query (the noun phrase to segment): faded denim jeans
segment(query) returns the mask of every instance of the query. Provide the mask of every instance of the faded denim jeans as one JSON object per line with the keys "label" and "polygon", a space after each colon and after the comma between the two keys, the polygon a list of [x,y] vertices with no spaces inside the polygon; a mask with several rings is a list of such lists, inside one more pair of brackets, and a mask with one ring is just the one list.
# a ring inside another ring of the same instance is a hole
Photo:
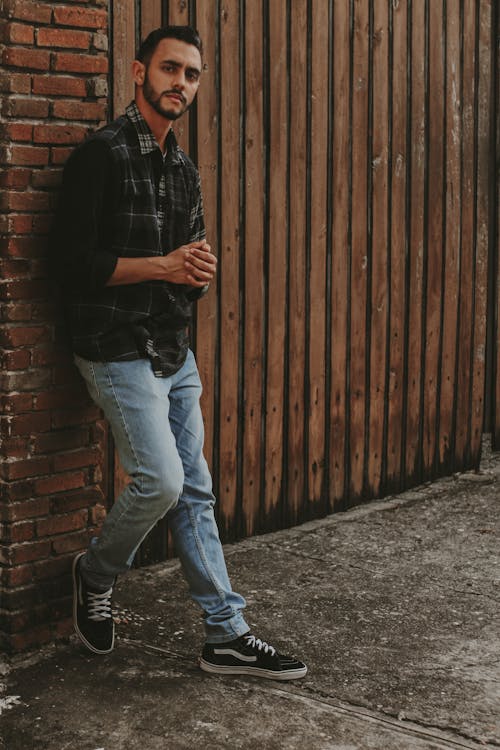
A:
{"label": "faded denim jeans", "polygon": [[127,571],[141,542],[158,520],[166,515],[191,595],[203,610],[207,642],[218,643],[234,639],[250,630],[241,613],[246,601],[231,588],[213,510],[215,500],[210,473],[203,453],[204,431],[200,406],[201,384],[193,352],[189,351],[184,366],[172,376],[164,378],[155,377],[148,359],[116,362],[90,362],[75,355],[75,361],[95,402],[101,407],[110,424],[121,463],[131,480],[108,513],[99,536],[93,539],[81,563],[81,571],[87,583],[98,590],[105,590],[114,584],[115,577]]}

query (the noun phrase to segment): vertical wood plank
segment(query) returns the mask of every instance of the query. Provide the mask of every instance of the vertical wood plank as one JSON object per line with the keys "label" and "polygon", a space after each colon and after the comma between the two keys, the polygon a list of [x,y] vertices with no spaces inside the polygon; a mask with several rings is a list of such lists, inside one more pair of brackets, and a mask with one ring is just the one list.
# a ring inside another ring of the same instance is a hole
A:
{"label": "vertical wood plank", "polygon": [[409,259],[407,275],[407,300],[408,308],[406,338],[407,359],[406,364],[407,377],[406,408],[407,421],[406,430],[405,469],[405,486],[419,482],[421,475],[421,425],[422,409],[421,405],[422,365],[423,287],[424,229],[425,180],[426,168],[426,101],[425,97],[426,57],[426,2],[411,2],[411,105],[410,118],[411,140],[411,161],[409,206],[410,214],[410,228]]}
{"label": "vertical wood plank", "polygon": [[427,267],[426,272],[426,284],[425,371],[425,382],[422,419],[424,432],[423,441],[423,468],[425,477],[430,477],[436,468],[436,459],[437,439],[436,428],[438,397],[438,379],[442,322],[443,268],[442,264],[444,247],[443,220],[445,209],[444,160],[444,149],[443,136],[445,111],[444,106],[445,99],[443,13],[442,0],[436,0],[429,3],[429,121],[428,183],[428,220],[427,224],[428,240],[426,250]]}
{"label": "vertical wood plank", "polygon": [[370,371],[368,481],[370,494],[377,497],[381,488],[385,435],[385,406],[386,402],[388,297],[389,293],[388,266],[388,197],[389,104],[388,95],[389,73],[388,69],[389,55],[388,39],[389,29],[388,3],[384,0],[375,0],[374,6],[372,90],[373,94],[373,125],[371,166],[372,192],[372,221],[371,298],[370,323]]}
{"label": "vertical wood plank", "polygon": [[263,28],[262,9],[258,3],[245,4],[245,146],[245,191],[244,198],[245,234],[245,288],[244,357],[243,361],[244,393],[243,476],[242,489],[244,500],[245,533],[252,534],[258,524],[261,488],[261,444],[262,430],[263,344],[265,307],[264,284],[264,203],[265,187],[263,156],[265,147],[263,127],[263,102],[262,83],[264,75],[262,64],[263,51],[262,34],[258,30]]}
{"label": "vertical wood plank", "polygon": [[368,258],[367,252],[368,232],[368,136],[369,62],[369,3],[365,0],[354,0],[354,30],[352,112],[352,206],[353,213],[351,257],[351,298],[350,357],[350,423],[349,427],[350,451],[350,491],[353,498],[360,498],[364,488],[365,456],[366,378],[367,310]]}
{"label": "vertical wood plank", "polygon": [[237,509],[237,452],[242,448],[238,444],[239,405],[238,401],[240,316],[239,311],[240,195],[239,140],[240,98],[239,83],[239,65],[235,64],[239,57],[239,2],[235,0],[224,0],[221,5],[220,26],[220,59],[221,81],[220,95],[221,109],[220,134],[222,146],[220,157],[221,181],[221,211],[220,290],[220,327],[221,343],[220,380],[220,479],[219,487],[220,505],[220,524],[227,534],[235,526]]}
{"label": "vertical wood plank", "polygon": [[142,0],[140,8],[141,12],[141,37],[143,41],[150,32],[162,26],[162,5],[161,0]]}
{"label": "vertical wood plank", "polygon": [[493,9],[491,0],[480,0],[479,12],[478,59],[479,63],[477,141],[477,160],[476,251],[475,273],[474,342],[473,371],[473,400],[471,420],[471,459],[473,466],[478,466],[481,454],[481,444],[484,414],[485,329],[486,325],[487,299],[488,248],[490,239],[489,208],[490,177],[492,144],[490,125],[491,110],[490,106],[492,71],[491,36]]}
{"label": "vertical wood plank", "polygon": [[407,176],[409,159],[407,129],[408,120],[407,103],[408,90],[407,81],[407,65],[409,57],[407,25],[408,21],[408,3],[393,4],[392,13],[392,84],[390,93],[392,126],[390,189],[391,219],[390,228],[390,313],[388,407],[387,467],[386,478],[388,491],[397,490],[401,485],[401,477],[404,440],[404,390],[405,386],[404,355],[404,339],[407,291],[405,283],[409,233],[407,210]]}
{"label": "vertical wood plank", "polygon": [[[168,23],[172,25],[190,25],[189,8],[189,3],[185,0],[170,0],[168,8]],[[187,153],[189,153],[190,147],[190,135],[191,111],[182,116],[173,126],[179,146]]]}
{"label": "vertical wood plank", "polygon": [[327,163],[325,158],[328,148],[328,97],[326,87],[329,78],[328,63],[329,26],[325,21],[325,0],[313,0],[311,10],[312,28],[311,113],[311,168],[310,183],[311,205],[310,225],[309,326],[310,333],[309,352],[309,399],[308,473],[309,500],[314,506],[313,512],[318,513],[317,507],[324,500],[325,435],[325,409],[326,397],[325,388],[326,366],[326,319],[325,300],[326,296],[327,216]]}
{"label": "vertical wood plank", "polygon": [[[202,75],[197,104],[197,143],[198,165],[202,186],[207,240],[216,255],[220,255],[217,226],[218,204],[218,135],[219,115],[217,105],[217,87],[216,38],[214,31],[218,21],[216,3],[200,3],[197,13],[197,24],[204,48],[204,69]],[[206,296],[197,303],[196,326],[196,357],[203,388],[201,404],[205,428],[205,452],[210,468],[214,467],[215,392],[216,388],[217,310],[218,281],[216,278]]]}
{"label": "vertical wood plank", "polygon": [[332,300],[331,394],[330,451],[330,506],[334,507],[344,499],[347,485],[346,471],[347,413],[348,317],[350,297],[348,262],[350,238],[350,157],[351,140],[350,129],[350,62],[351,50],[349,5],[343,0],[335,0],[333,20],[333,108],[334,112],[333,135],[332,191],[333,203],[332,244],[332,274],[331,278]]}
{"label": "vertical wood plank", "polygon": [[307,119],[304,115],[307,111],[307,0],[296,0],[291,17],[291,58],[290,65],[291,91],[290,173],[289,188],[290,194],[290,237],[288,327],[289,384],[288,401],[288,468],[287,523],[297,524],[305,494],[304,447],[304,365],[297,367],[295,363],[304,363],[306,355],[305,349],[306,245],[306,208],[305,204],[306,186]]}
{"label": "vertical wood plank", "polygon": [[[460,84],[461,70],[460,0],[446,0],[446,59],[444,95],[446,125],[444,139],[446,153],[445,194],[445,240],[442,263],[444,276],[442,301],[443,315],[442,320],[443,332],[440,383],[439,408],[439,421],[436,427],[438,431],[440,472],[453,470],[455,416],[457,375],[456,371],[457,351],[458,306],[461,244],[461,156],[462,138],[461,115],[461,88]],[[459,397],[466,402],[464,393]]]}
{"label": "vertical wood plank", "polygon": [[269,48],[272,52],[272,63],[268,60],[269,93],[267,98],[269,111],[268,149],[269,166],[269,196],[267,233],[269,250],[268,254],[267,349],[266,405],[265,434],[266,443],[265,488],[264,509],[267,528],[278,528],[281,524],[280,514],[284,488],[283,464],[284,450],[284,427],[286,367],[285,355],[286,327],[288,220],[287,178],[288,166],[288,104],[287,25],[288,21],[287,0],[277,0],[268,6],[269,36]]}
{"label": "vertical wood plank", "polygon": [[126,107],[134,97],[134,86],[131,73],[131,65],[135,55],[135,0],[123,0],[118,11],[116,2],[114,6],[113,21],[113,118],[117,117],[123,113]]}
{"label": "vertical wood plank", "polygon": [[455,430],[455,458],[457,467],[469,465],[470,457],[470,427],[472,384],[473,333],[474,329],[473,312],[475,274],[474,261],[474,204],[475,200],[474,181],[476,166],[474,143],[475,127],[474,119],[477,91],[475,74],[477,61],[476,52],[476,9],[472,3],[465,3],[463,12],[461,43],[463,47],[462,96],[462,150],[463,168],[461,178],[461,249],[460,272],[460,314],[458,332],[457,405],[457,412]]}

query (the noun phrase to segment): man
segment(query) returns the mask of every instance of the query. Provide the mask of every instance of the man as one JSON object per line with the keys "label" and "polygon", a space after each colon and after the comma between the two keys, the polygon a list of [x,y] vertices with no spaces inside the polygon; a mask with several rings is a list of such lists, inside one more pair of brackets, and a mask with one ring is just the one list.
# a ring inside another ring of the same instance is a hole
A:
{"label": "man", "polygon": [[76,556],[73,567],[75,631],[91,651],[102,654],[111,652],[115,640],[110,598],[116,577],[129,569],[139,544],[158,520],[166,514],[192,598],[203,608],[206,638],[199,664],[204,671],[229,674],[250,674],[278,679],[293,679],[306,675],[305,664],[277,653],[276,649],[252,635],[243,617],[244,599],[231,588],[214,517],[211,479],[203,453],[203,426],[199,402],[201,387],[194,357],[187,343],[192,301],[201,295],[215,276],[217,261],[206,240],[198,170],[177,145],[171,126],[192,104],[200,83],[202,67],[202,44],[196,31],[188,27],[165,27],[152,32],[141,46],[132,68],[136,96],[123,115],[90,137],[72,154],[65,168],[62,195],[51,241],[53,270],[64,286],[76,363],[94,400],[103,410],[111,426],[120,459],[131,480],[109,512],[98,538],[93,539],[87,551]]}

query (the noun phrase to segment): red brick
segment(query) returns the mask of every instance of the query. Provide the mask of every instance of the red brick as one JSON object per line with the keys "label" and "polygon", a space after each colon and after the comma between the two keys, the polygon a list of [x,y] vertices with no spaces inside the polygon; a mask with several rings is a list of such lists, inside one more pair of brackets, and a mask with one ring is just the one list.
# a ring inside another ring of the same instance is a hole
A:
{"label": "red brick", "polygon": [[7,279],[13,279],[23,277],[30,273],[31,267],[30,261],[21,259],[3,258],[5,259],[0,259],[0,277]]}
{"label": "red brick", "polygon": [[94,29],[101,28],[106,28],[108,15],[106,11],[97,9],[75,8],[68,6],[56,6],[54,10],[54,24],[64,26],[74,26]]}
{"label": "red brick", "polygon": [[14,370],[25,369],[30,366],[31,358],[31,354],[29,350],[23,349],[13,351],[5,351],[1,359],[3,368],[7,370]]}
{"label": "red brick", "polygon": [[34,518],[48,515],[50,511],[50,501],[48,497],[25,500],[23,502],[11,503],[0,507],[0,516],[3,521],[11,521],[11,522]]}
{"label": "red brick", "polygon": [[59,492],[84,486],[85,482],[85,478],[82,471],[76,471],[52,476],[48,478],[40,479],[36,480],[34,484],[36,495],[44,495]]}
{"label": "red brick", "polygon": [[2,57],[2,63],[6,66],[25,68],[35,70],[48,70],[50,66],[50,52],[42,50],[35,50],[31,48],[8,47],[3,50]]}
{"label": "red brick", "polygon": [[4,0],[3,7],[6,18],[13,18],[17,20],[30,21],[41,23],[50,23],[52,16],[52,7],[43,3],[37,2],[33,2],[29,0]]}
{"label": "red brick", "polygon": [[100,462],[100,451],[96,448],[90,448],[92,449],[78,450],[59,454],[54,457],[54,471],[58,472],[66,470],[92,466]]}
{"label": "red brick", "polygon": [[5,322],[29,322],[31,319],[32,310],[31,305],[15,303],[15,304],[2,305],[0,311],[0,315],[4,323]]}
{"label": "red brick", "polygon": [[17,652],[41,646],[49,642],[52,638],[52,633],[50,628],[47,624],[46,626],[41,626],[19,633],[13,634],[8,638],[9,650],[12,651]]}
{"label": "red brick", "polygon": [[106,517],[107,513],[106,508],[102,505],[98,504],[90,509],[90,520],[93,525],[101,525]]}
{"label": "red brick", "polygon": [[21,44],[25,44],[29,45],[34,43],[34,27],[30,25],[15,23],[14,21],[6,24],[0,29],[1,33],[2,41],[6,43]]}
{"label": "red brick", "polygon": [[63,554],[71,552],[76,552],[86,548],[92,535],[92,531],[89,530],[65,535],[56,539],[52,543],[52,547],[55,554]]}
{"label": "red brick", "polygon": [[35,75],[33,78],[33,93],[38,94],[67,96],[86,97],[86,86],[84,80],[77,77],[49,75],[45,76]]}
{"label": "red brick", "polygon": [[17,587],[33,582],[33,569],[31,565],[24,565],[13,568],[5,568],[0,571],[0,580],[3,585],[7,587]]}
{"label": "red brick", "polygon": [[[29,299],[46,298],[51,292],[50,286],[48,282],[44,280],[21,280],[19,281],[6,281],[0,287],[0,299],[9,300],[21,300],[25,301]],[[2,337],[8,346],[9,341],[14,341],[13,346],[17,346],[24,343],[27,344],[35,343],[40,340],[42,336],[47,335],[47,329],[43,330],[39,330],[39,336],[34,328],[25,331],[21,327],[19,329],[10,329],[14,338],[10,338],[9,331],[4,332],[8,335]],[[21,340],[23,335],[26,335],[27,339]]]}
{"label": "red brick", "polygon": [[3,502],[12,502],[32,497],[33,491],[33,482],[24,480],[25,481],[13,482],[8,484],[0,485],[0,497]]}
{"label": "red brick", "polygon": [[73,148],[52,147],[51,152],[51,163],[56,165],[60,165],[65,163],[69,157],[73,150]]}
{"label": "red brick", "polygon": [[[20,346],[27,346],[48,339],[49,333],[46,326],[26,327],[28,326],[10,326],[5,328],[0,333],[0,341],[5,346],[12,348]],[[30,288],[33,283],[34,282],[30,282]]]}
{"label": "red brick", "polygon": [[31,351],[31,362],[33,366],[40,366],[45,367],[57,364],[60,360],[62,355],[51,347],[39,347]]}
{"label": "red brick", "polygon": [[21,146],[13,145],[9,150],[6,163],[23,166],[28,165],[32,165],[36,166],[48,164],[49,158],[49,149],[45,147],[29,146]]}
{"label": "red brick", "polygon": [[5,99],[2,106],[2,115],[9,117],[14,117],[45,118],[49,115],[49,102],[45,99],[37,99],[31,98],[13,98]]}
{"label": "red brick", "polygon": [[[57,389],[53,389],[49,391],[35,394],[35,408],[43,410],[48,409],[61,408],[67,406],[69,402],[75,406],[81,406],[83,401],[84,404],[90,404],[91,402],[86,390],[84,383],[79,380],[71,387]],[[77,375],[76,367],[73,366],[73,371],[76,379]]]}
{"label": "red brick", "polygon": [[56,558],[52,557],[46,560],[35,563],[34,568],[34,572],[35,578],[39,581],[46,580],[52,580],[69,574],[71,570],[71,566],[73,555],[62,556],[62,555]]}
{"label": "red brick", "polygon": [[0,455],[6,458],[27,458],[31,452],[30,439],[27,437],[6,437],[8,438],[3,438],[0,444]]}
{"label": "red brick", "polygon": [[6,188],[24,188],[28,186],[31,179],[32,171],[28,169],[9,169],[2,172],[0,176],[0,186]]}
{"label": "red brick", "polygon": [[8,71],[10,72],[2,72],[0,75],[0,91],[21,94],[29,94],[31,91],[31,76],[27,73],[16,73]]}
{"label": "red brick", "polygon": [[19,543],[31,540],[34,538],[35,526],[33,521],[26,521],[13,524],[3,524],[2,531],[2,539],[11,543]]}
{"label": "red brick", "polygon": [[3,135],[5,139],[17,142],[31,142],[33,134],[33,125],[25,123],[14,123],[11,122],[3,124],[2,129]]}
{"label": "red brick", "polygon": [[35,454],[46,453],[50,453],[73,448],[80,447],[88,441],[88,428],[78,428],[73,430],[53,431],[44,435],[38,435],[34,438],[33,449]]}
{"label": "red brick", "polygon": [[37,46],[72,48],[81,49],[88,49],[90,45],[91,37],[89,32],[65,29],[49,28],[40,28],[37,33]]}
{"label": "red brick", "polygon": [[0,403],[1,411],[5,414],[18,414],[32,409],[33,400],[31,394],[17,393],[0,396]]}
{"label": "red brick", "polygon": [[34,171],[32,177],[32,184],[34,188],[44,187],[47,188],[55,188],[60,186],[62,178],[62,169],[58,168],[56,169],[46,169],[39,171]]}
{"label": "red brick", "polygon": [[99,121],[105,119],[106,113],[106,104],[98,102],[87,102],[58,100],[53,105],[53,116],[61,119],[78,120],[95,120]]}
{"label": "red brick", "polygon": [[52,512],[57,513],[67,512],[83,508],[89,508],[96,503],[101,503],[104,501],[102,489],[97,486],[91,487],[87,486],[78,490],[58,495],[51,498],[51,506]]}
{"label": "red brick", "polygon": [[108,73],[108,61],[107,57],[100,55],[88,55],[73,53],[65,53],[60,52],[54,53],[53,70],[60,72],[90,73],[94,74],[99,73]]}
{"label": "red brick", "polygon": [[88,519],[88,514],[86,510],[82,510],[62,516],[55,516],[37,521],[37,532],[39,537],[49,536],[79,530],[86,527]]}
{"label": "red brick", "polygon": [[50,370],[41,368],[37,369],[31,368],[25,371],[10,372],[4,373],[0,375],[0,385],[6,392],[15,390],[20,391],[31,391],[47,387],[51,382],[51,374]]}
{"label": "red brick", "polygon": [[49,556],[51,551],[51,546],[50,541],[44,541],[23,543],[23,544],[16,546],[11,546],[9,552],[8,557],[11,563],[15,565],[42,559]]}
{"label": "red brick", "polygon": [[82,126],[60,125],[38,125],[34,127],[33,136],[35,143],[65,144],[72,143],[78,143],[82,141],[88,133],[88,129]]}
{"label": "red brick", "polygon": [[[46,249],[45,239],[29,237],[8,237],[4,247],[2,247],[5,253],[12,257],[30,257],[37,256]],[[32,222],[30,222],[29,229],[30,231],[32,228]]]}
{"label": "red brick", "polygon": [[9,229],[12,233],[19,234],[29,234],[33,233],[34,221],[34,215],[20,214],[10,214],[8,218],[9,218]]}
{"label": "red brick", "polygon": [[20,479],[24,479],[37,476],[48,473],[50,469],[49,459],[45,458],[32,458],[32,459],[9,461],[4,461],[1,467],[1,472],[4,478],[10,481]]}
{"label": "red brick", "polygon": [[45,211],[49,210],[51,203],[49,194],[43,192],[25,191],[21,192],[9,191],[4,191],[0,201],[0,206],[3,210],[24,211]]}
{"label": "red brick", "polygon": [[37,434],[49,431],[51,419],[50,416],[50,412],[33,412],[14,416],[9,420],[10,434],[14,436]]}
{"label": "red brick", "polygon": [[55,429],[59,428],[92,422],[99,418],[100,412],[97,407],[92,406],[84,409],[72,409],[57,411],[52,414],[52,424]]}

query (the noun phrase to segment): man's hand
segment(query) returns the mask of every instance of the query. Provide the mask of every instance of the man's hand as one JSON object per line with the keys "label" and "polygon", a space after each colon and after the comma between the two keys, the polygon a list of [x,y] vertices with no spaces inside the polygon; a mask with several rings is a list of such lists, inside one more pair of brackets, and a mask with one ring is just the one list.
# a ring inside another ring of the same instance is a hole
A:
{"label": "man's hand", "polygon": [[164,269],[165,279],[171,283],[186,284],[196,287],[203,287],[213,279],[216,273],[217,259],[211,251],[210,245],[205,240],[182,246],[162,258],[162,265]]}
{"label": "man's hand", "polygon": [[140,283],[144,281],[161,280],[177,284],[183,284],[201,288],[210,282],[215,276],[217,263],[217,259],[211,251],[211,246],[203,240],[182,246],[164,256],[155,256],[143,258],[118,258],[117,264],[113,273],[107,283],[108,286],[122,285]]}

